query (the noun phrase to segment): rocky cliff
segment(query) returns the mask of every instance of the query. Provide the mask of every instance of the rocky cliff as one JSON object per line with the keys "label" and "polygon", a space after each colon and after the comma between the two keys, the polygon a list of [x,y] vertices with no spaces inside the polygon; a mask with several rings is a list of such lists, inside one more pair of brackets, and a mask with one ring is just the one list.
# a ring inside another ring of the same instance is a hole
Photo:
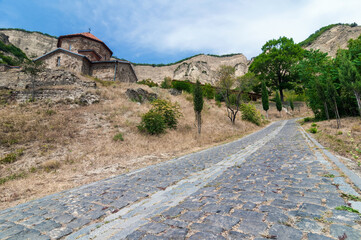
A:
{"label": "rocky cliff", "polygon": [[309,45],[304,48],[308,50],[313,49],[319,49],[320,51],[328,53],[330,56],[335,57],[338,49],[340,48],[343,49],[347,48],[347,44],[350,39],[355,39],[359,37],[361,33],[361,26],[356,26],[352,27],[348,25],[337,25],[324,32],[319,36]]}
{"label": "rocky cliff", "polygon": [[221,56],[205,55],[201,54],[178,63],[167,66],[136,65],[134,67],[136,73],[139,80],[141,80],[149,78],[153,81],[158,83],[162,82],[165,77],[170,77],[177,80],[187,80],[196,81],[198,78],[201,83],[208,83],[215,84],[216,78],[216,72],[218,68],[222,65],[229,65],[235,67],[236,71],[236,76],[241,76],[248,72],[248,68],[249,62],[246,57],[242,54],[237,54],[230,56]]}
{"label": "rocky cliff", "polygon": [[23,30],[19,30],[11,29],[13,30],[4,29],[0,29],[0,33],[7,35],[10,43],[19,48],[30,58],[35,58],[40,56],[55,49],[57,44],[57,38],[47,35],[36,32],[31,32]]}

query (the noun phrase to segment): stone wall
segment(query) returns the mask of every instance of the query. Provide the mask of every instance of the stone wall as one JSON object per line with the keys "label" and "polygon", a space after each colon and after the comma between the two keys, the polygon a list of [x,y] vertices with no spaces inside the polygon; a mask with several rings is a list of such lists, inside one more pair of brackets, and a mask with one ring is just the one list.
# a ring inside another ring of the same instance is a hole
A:
{"label": "stone wall", "polygon": [[[111,53],[102,43],[82,37],[78,36],[80,37],[63,38],[59,40],[60,42],[60,47],[67,50],[77,53],[78,53],[79,50],[89,50],[89,49],[93,50],[98,53],[101,57],[101,61],[106,61],[110,60],[111,54]],[[96,61],[96,59],[95,59],[91,59],[89,60]]]}
{"label": "stone wall", "polygon": [[[85,74],[90,75],[90,64],[92,64],[83,57],[75,55],[72,54],[64,51],[59,50],[46,56],[40,59],[40,61],[43,61],[46,67],[52,69],[57,69],[61,68],[66,69],[71,71]],[[60,66],[58,66],[58,58],[60,58]]]}
{"label": "stone wall", "polygon": [[[115,62],[93,62],[92,65],[92,71],[91,75],[100,79],[108,81],[113,81],[114,79],[114,74],[115,76],[115,80],[117,81],[126,82],[136,82],[137,78],[130,64],[128,63],[117,62],[113,61]],[[116,74],[115,74],[115,70],[116,70]]]}

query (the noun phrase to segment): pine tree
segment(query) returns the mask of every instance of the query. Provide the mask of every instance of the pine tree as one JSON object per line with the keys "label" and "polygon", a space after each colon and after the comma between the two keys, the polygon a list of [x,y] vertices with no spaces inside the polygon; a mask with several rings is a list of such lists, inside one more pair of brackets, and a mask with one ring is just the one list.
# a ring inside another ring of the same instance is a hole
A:
{"label": "pine tree", "polygon": [[262,85],[262,104],[263,108],[266,112],[267,120],[268,118],[269,102],[269,98],[268,93],[265,82],[263,80]]}
{"label": "pine tree", "polygon": [[201,132],[201,112],[203,108],[203,97],[202,88],[200,82],[197,80],[196,84],[194,88],[193,95],[194,109],[196,117],[198,128],[198,134],[202,133]]}
{"label": "pine tree", "polygon": [[290,107],[292,110],[293,112],[294,110],[294,104],[292,98],[289,100]]}
{"label": "pine tree", "polygon": [[280,116],[282,117],[282,112],[281,114],[282,108],[282,104],[279,93],[278,92],[277,90],[276,92],[276,100],[275,98],[276,102],[276,107],[279,112],[280,112]]}

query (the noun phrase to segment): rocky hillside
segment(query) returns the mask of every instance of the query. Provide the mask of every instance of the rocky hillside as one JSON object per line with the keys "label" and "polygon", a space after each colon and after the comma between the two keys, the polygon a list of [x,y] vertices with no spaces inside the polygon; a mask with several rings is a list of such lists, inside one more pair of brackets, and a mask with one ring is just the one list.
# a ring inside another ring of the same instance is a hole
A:
{"label": "rocky hillside", "polygon": [[40,56],[55,49],[56,50],[57,38],[53,37],[49,35],[36,32],[32,32],[24,30],[10,29],[0,29],[0,33],[7,35],[10,43],[19,48],[30,58],[35,58]]}
{"label": "rocky hillside", "polygon": [[248,68],[249,62],[246,57],[242,54],[237,54],[229,56],[223,56],[205,55],[201,54],[180,62],[171,65],[163,66],[141,65],[135,65],[134,68],[139,80],[141,80],[149,78],[153,81],[158,83],[162,82],[165,77],[170,77],[177,80],[185,80],[187,79],[193,81],[199,79],[201,83],[209,83],[214,84],[216,77],[216,72],[220,65],[229,65],[235,67],[236,71],[236,76],[241,76],[248,72]]}
{"label": "rocky hillside", "polygon": [[[354,39],[359,37],[361,33],[361,26],[353,26],[340,24],[332,26],[330,29],[324,31],[312,41],[309,42],[304,48],[308,50],[313,49],[318,49],[323,52],[327,52],[330,56],[335,57],[338,49],[343,48],[341,49],[347,48],[347,44],[349,39]],[[304,42],[308,40],[306,39]]]}

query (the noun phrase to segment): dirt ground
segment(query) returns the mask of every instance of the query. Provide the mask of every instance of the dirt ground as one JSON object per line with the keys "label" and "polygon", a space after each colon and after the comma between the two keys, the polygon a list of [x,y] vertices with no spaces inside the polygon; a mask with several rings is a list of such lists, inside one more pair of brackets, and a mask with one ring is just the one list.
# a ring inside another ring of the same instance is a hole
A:
{"label": "dirt ground", "polygon": [[[241,120],[241,114],[237,115],[236,124],[232,125],[227,117],[225,105],[217,106],[214,100],[205,100],[202,116],[203,121],[202,133],[199,137],[196,129],[192,98],[190,94],[183,93],[179,96],[171,96],[166,89],[151,89],[144,85],[120,83],[106,87],[99,86],[95,91],[102,99],[100,103],[87,106],[81,106],[74,104],[59,104],[49,101],[39,101],[32,103],[13,104],[0,106],[0,160],[7,156],[12,156],[7,163],[0,163],[0,210],[9,207],[54,193],[134,170],[171,159],[175,157],[234,140],[251,133],[262,128],[251,123]],[[170,130],[159,136],[152,136],[139,132],[137,128],[141,120],[141,115],[148,111],[152,106],[147,102],[141,104],[129,100],[125,94],[126,88],[140,88],[157,93],[159,97],[179,104],[182,115],[177,130]],[[297,104],[295,111],[287,115],[284,111],[282,119],[271,102],[269,113],[270,121],[303,116],[307,116],[309,110],[303,103]],[[124,141],[116,141],[112,138],[118,133],[122,133]],[[256,103],[256,107],[264,114],[260,103]]]}
{"label": "dirt ground", "polygon": [[342,156],[339,159],[350,169],[354,171],[358,175],[361,177],[361,117],[350,117],[341,119],[341,128],[337,130],[336,120],[325,121],[315,122],[316,123],[309,122],[302,125],[307,132],[311,128],[317,128],[317,133],[311,135],[324,146],[328,148],[332,152],[336,155]]}

